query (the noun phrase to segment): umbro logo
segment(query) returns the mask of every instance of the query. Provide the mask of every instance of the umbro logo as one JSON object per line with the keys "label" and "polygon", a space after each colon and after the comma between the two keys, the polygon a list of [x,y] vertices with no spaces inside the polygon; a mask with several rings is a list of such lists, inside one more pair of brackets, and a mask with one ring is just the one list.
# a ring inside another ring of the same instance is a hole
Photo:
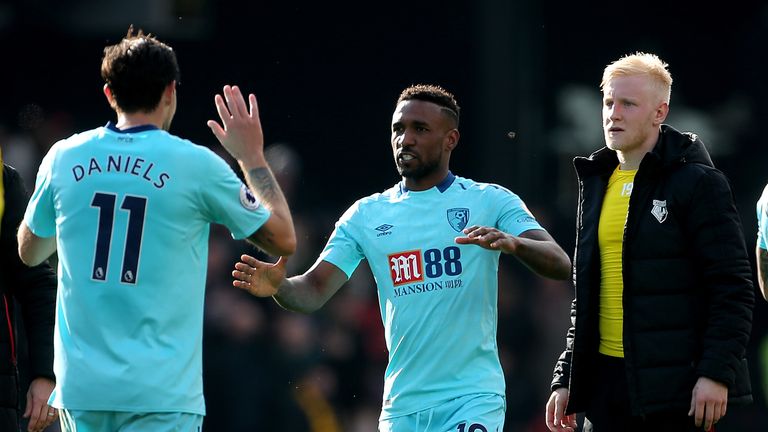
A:
{"label": "umbro logo", "polygon": [[389,231],[394,227],[391,225],[387,224],[383,224],[379,226],[374,229],[380,232],[377,235],[377,237],[386,236],[386,235],[390,235],[393,233]]}

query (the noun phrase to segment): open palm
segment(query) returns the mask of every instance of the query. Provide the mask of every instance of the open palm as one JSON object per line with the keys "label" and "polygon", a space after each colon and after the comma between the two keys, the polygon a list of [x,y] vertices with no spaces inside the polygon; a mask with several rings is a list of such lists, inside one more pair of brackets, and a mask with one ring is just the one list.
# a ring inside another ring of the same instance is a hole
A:
{"label": "open palm", "polygon": [[248,255],[241,255],[241,261],[235,264],[235,270],[231,273],[235,279],[233,282],[233,286],[246,290],[253,295],[259,297],[269,297],[276,294],[280,285],[285,279],[287,258],[282,257],[275,263],[264,262]]}

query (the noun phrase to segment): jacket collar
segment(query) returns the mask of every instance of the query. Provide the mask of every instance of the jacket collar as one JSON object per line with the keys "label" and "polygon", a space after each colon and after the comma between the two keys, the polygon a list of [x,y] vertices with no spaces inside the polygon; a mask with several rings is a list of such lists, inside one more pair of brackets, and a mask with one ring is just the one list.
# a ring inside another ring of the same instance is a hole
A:
{"label": "jacket collar", "polygon": [[[651,152],[646,154],[640,164],[640,171],[654,171],[662,168],[666,169],[685,163],[699,163],[709,166],[714,166],[706,147],[696,134],[689,132],[680,132],[667,124],[661,124],[659,139]],[[611,173],[619,163],[615,151],[604,147],[587,157],[575,157],[573,163],[579,177]]]}

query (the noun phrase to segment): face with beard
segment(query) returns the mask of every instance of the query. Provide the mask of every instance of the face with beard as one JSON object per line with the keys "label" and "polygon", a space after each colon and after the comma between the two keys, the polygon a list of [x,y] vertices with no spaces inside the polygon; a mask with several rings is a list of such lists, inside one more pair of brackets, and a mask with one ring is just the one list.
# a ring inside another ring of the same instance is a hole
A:
{"label": "face with beard", "polygon": [[427,189],[437,184],[444,179],[448,172],[449,155],[458,142],[459,134],[452,119],[442,111],[440,106],[434,103],[420,100],[405,100],[398,104],[393,115],[391,129],[391,142],[393,154],[398,172],[404,178],[406,187],[412,190],[422,190]]}

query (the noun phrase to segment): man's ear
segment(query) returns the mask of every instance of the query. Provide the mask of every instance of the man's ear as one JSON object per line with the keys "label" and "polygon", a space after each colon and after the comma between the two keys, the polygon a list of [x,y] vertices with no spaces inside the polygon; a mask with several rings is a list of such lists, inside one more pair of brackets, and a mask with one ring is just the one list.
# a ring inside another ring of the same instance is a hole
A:
{"label": "man's ear", "polygon": [[176,90],[176,82],[174,79],[172,82],[167,85],[163,92],[163,101],[164,99],[166,105],[170,104],[172,103],[174,94]]}
{"label": "man's ear", "polygon": [[114,97],[110,88],[108,84],[105,83],[103,87],[103,92],[108,101],[109,105],[114,109],[116,108],[116,103],[114,99]]}
{"label": "man's ear", "polygon": [[456,148],[458,144],[460,136],[459,130],[455,128],[448,131],[445,139],[445,143],[447,150],[451,151]]}
{"label": "man's ear", "polygon": [[658,126],[664,122],[669,112],[669,106],[667,102],[662,102],[657,108],[655,112],[654,118],[654,122],[655,126]]}

